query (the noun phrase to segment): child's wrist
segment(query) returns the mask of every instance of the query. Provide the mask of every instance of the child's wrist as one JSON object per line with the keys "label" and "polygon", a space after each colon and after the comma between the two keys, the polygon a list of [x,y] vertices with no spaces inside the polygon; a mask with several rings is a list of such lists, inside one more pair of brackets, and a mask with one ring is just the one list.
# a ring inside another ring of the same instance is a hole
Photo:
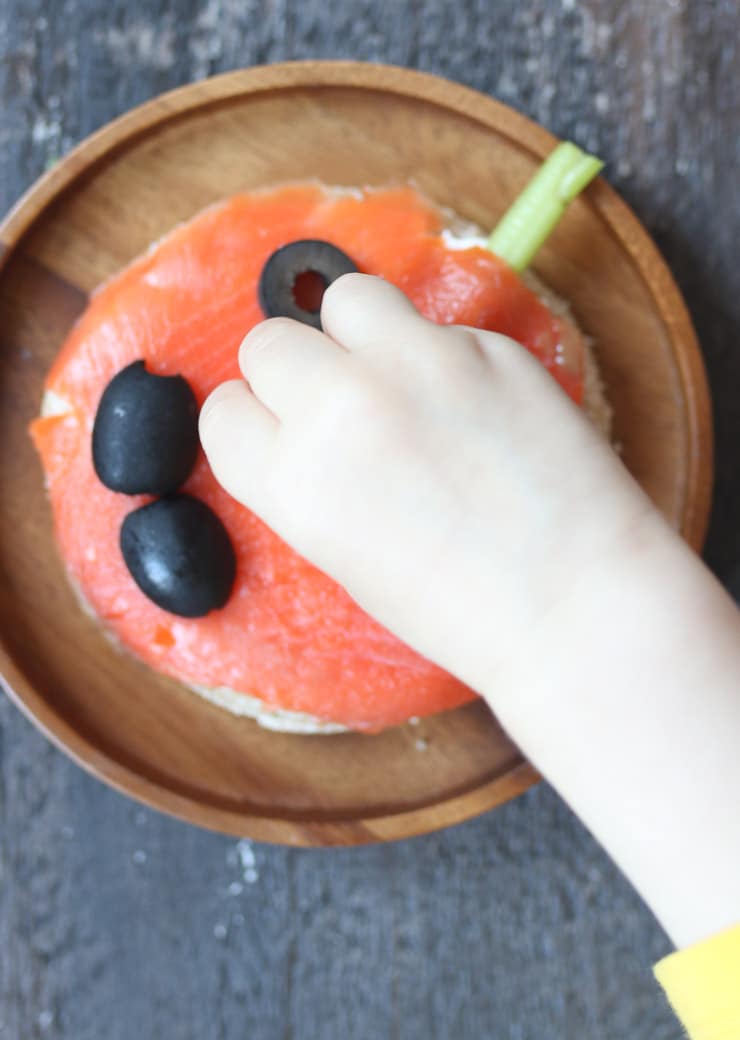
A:
{"label": "child's wrist", "polygon": [[583,694],[595,696],[618,682],[626,646],[638,647],[651,642],[664,623],[672,595],[666,584],[688,562],[688,552],[659,514],[650,510],[639,517],[608,551],[582,570],[575,573],[571,584],[524,643],[502,660],[495,660],[480,687],[482,694],[505,725],[545,725],[550,717],[561,716],[565,708]]}
{"label": "child's wrist", "polygon": [[737,608],[725,591],[683,542],[657,517],[643,527],[630,551],[604,561],[604,570],[576,595],[515,671],[492,677],[489,700],[507,732],[570,805],[638,888],[676,943],[688,944],[737,920],[740,901],[738,874],[737,793],[740,789],[736,734],[740,731],[737,677],[740,667]]}

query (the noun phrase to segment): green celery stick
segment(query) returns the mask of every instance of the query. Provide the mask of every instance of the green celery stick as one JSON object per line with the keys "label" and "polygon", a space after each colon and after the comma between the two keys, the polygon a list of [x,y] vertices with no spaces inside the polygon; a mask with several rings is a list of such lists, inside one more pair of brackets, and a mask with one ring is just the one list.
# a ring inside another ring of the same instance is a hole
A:
{"label": "green celery stick", "polygon": [[562,142],[553,151],[505,214],[489,237],[487,247],[520,273],[530,264],[536,253],[553,230],[563,214],[567,205],[584,189],[603,167],[603,161],[586,153],[570,142]]}

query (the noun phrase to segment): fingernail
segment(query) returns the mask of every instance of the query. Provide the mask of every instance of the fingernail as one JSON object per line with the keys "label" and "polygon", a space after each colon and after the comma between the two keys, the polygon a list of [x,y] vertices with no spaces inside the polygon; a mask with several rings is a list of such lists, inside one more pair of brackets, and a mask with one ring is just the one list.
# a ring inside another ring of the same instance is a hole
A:
{"label": "fingernail", "polygon": [[225,388],[230,384],[226,383],[221,385],[211,392],[201,408],[199,421],[201,429],[207,424],[212,422],[216,414],[222,407],[224,393],[227,392]]}
{"label": "fingernail", "polygon": [[250,330],[244,338],[240,346],[239,353],[242,358],[247,349],[253,355],[263,351],[285,335],[294,335],[301,330],[302,326],[297,322],[291,319],[282,317],[277,317],[264,320]]}
{"label": "fingernail", "polygon": [[215,391],[205,401],[201,409],[199,419],[199,428],[202,434],[203,429],[209,422],[218,406],[218,402],[215,398]]}

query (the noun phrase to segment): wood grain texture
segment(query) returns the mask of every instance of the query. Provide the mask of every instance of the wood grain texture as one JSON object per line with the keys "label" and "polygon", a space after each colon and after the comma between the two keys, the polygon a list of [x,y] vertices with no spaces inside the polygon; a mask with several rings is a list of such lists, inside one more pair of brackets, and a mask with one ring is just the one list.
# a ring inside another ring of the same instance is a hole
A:
{"label": "wood grain texture", "polygon": [[[290,180],[296,167],[306,177],[337,184],[390,184],[414,179],[425,194],[483,227],[491,227],[553,146],[554,138],[507,107],[445,80],[379,64],[306,62],[274,65],[214,78],[164,95],[110,124],[57,164],[0,224],[0,238],[8,248],[0,272],[0,319],[4,340],[0,368],[0,484],[5,491],[0,518],[0,561],[6,576],[0,591],[0,667],[12,694],[48,734],[93,773],[151,805],[203,825],[243,836],[291,844],[358,844],[424,833],[478,814],[521,792],[536,778],[481,703],[375,736],[351,734],[321,739],[277,735],[217,709],[115,650],[76,603],[58,558],[44,489],[26,429],[38,411],[44,377],[88,293],[174,227],[225,195]],[[536,269],[570,303],[581,326],[596,342],[623,460],[670,521],[698,548],[705,532],[711,477],[710,413],[700,355],[682,300],[650,239],[615,193],[602,180],[576,202],[537,258]]]}
{"label": "wood grain texture", "polygon": [[[0,1037],[191,1038],[479,1037],[677,1040],[681,1033],[650,981],[649,963],[667,947],[652,921],[582,828],[544,785],[491,816],[441,834],[386,848],[308,853],[256,846],[259,880],[246,883],[234,843],[136,809],[80,772],[46,744],[7,702],[1,700],[0,849]],[[734,348],[740,310],[735,254],[738,228],[736,189],[740,95],[736,73],[739,14],[734,0],[655,4],[534,0],[530,3],[432,0],[423,4],[219,0],[195,2],[5,0],[0,6],[0,193],[5,210],[53,158],[103,122],[156,92],[208,73],[261,61],[300,57],[358,57],[413,65],[456,78],[514,104],[552,129],[602,153],[610,176],[656,235],[689,302],[706,355],[715,399],[718,484],[707,556],[721,577],[740,593],[740,495],[736,458],[740,427],[740,353]]]}

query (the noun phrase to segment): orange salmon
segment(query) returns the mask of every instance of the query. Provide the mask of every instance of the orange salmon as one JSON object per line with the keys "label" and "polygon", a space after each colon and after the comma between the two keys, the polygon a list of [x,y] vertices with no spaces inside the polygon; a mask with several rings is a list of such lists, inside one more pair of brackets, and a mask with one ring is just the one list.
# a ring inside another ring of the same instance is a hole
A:
{"label": "orange salmon", "polygon": [[59,546],[71,576],[98,616],[125,646],[155,669],[188,683],[226,687],[256,696],[268,704],[370,732],[460,705],[475,696],[471,690],[410,649],[365,614],[340,587],[289,548],[251,512],[231,499],[215,481],[202,452],[183,490],[205,501],[223,521],[237,554],[237,578],[226,607],[198,619],[181,618],[161,610],[138,589],[120,556],[119,533],[125,516],[148,499],[114,493],[100,483],[92,466],[91,436],[98,403],[107,384],[122,368],[141,358],[153,374],[184,376],[200,404],[221,381],[239,377],[236,352],[245,333],[263,318],[256,291],[264,263],[278,247],[297,239],[323,239],[341,248],[363,272],[379,275],[401,288],[424,315],[440,323],[461,323],[508,334],[531,350],[579,404],[584,388],[579,357],[563,360],[568,324],[553,314],[505,263],[482,248],[451,249],[442,237],[446,217],[410,188],[344,193],[309,184],[235,196],[178,227],[148,253],[100,288],[63,346],[47,378],[46,389],[64,401],[69,411],[35,420],[30,430],[44,467]]}

